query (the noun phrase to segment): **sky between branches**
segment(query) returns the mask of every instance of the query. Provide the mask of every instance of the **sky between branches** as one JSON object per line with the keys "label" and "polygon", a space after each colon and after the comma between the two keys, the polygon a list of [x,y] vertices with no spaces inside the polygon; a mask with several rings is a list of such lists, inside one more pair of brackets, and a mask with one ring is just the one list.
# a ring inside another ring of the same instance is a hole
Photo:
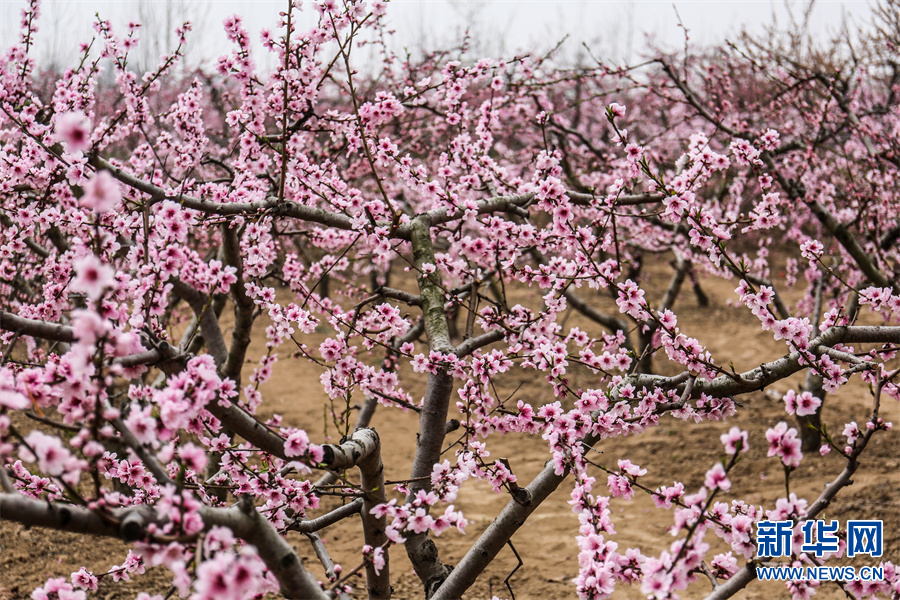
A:
{"label": "sky between branches", "polygon": [[[707,45],[736,37],[742,27],[757,33],[774,18],[786,25],[791,10],[800,18],[804,2],[775,0],[707,1],[693,0],[494,0],[474,1],[452,0],[392,0],[388,15],[395,30],[397,49],[448,47],[461,39],[467,27],[473,36],[476,54],[507,57],[524,52],[545,51],[567,36],[561,56],[570,62],[586,61],[583,43],[588,45],[595,56],[620,62],[639,60],[649,38],[664,48],[679,48],[685,41],[678,17],[688,30],[692,44]],[[277,28],[278,13],[286,8],[286,0],[128,0],[108,1],[86,0],[45,0],[42,6],[41,31],[35,51],[41,67],[65,68],[77,51],[77,44],[92,37],[91,23],[96,12],[122,29],[129,20],[145,23],[141,36],[146,57],[154,57],[174,47],[175,36],[171,31],[186,18],[195,24],[194,38],[187,55],[191,65],[214,60],[227,50],[221,23],[228,14],[241,14],[256,43],[261,27]],[[808,27],[810,32],[823,37],[836,30],[845,16],[858,24],[868,20],[871,10],[869,0],[818,0]],[[16,40],[23,0],[0,0],[0,45],[4,50]],[[309,2],[303,12],[304,25],[312,26],[316,15]],[[259,66],[268,67],[264,52],[257,53]]]}

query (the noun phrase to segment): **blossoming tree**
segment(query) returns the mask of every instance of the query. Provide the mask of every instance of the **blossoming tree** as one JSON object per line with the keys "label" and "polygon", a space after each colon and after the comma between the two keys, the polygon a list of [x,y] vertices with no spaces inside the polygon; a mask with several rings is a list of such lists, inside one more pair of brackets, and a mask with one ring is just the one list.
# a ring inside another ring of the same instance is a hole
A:
{"label": "blossoming tree", "polygon": [[[103,20],[71,69],[48,79],[30,57],[40,7],[35,0],[24,13],[21,40],[0,61],[0,343],[0,519],[135,543],[119,570],[132,574],[164,564],[178,592],[197,598],[249,597],[275,591],[289,598],[346,597],[351,591],[314,532],[360,514],[359,562],[370,598],[391,597],[390,557],[402,545],[428,598],[459,598],[553,490],[567,484],[580,526],[577,589],[581,598],[606,598],[630,583],[656,598],[674,597],[700,576],[710,579],[709,598],[730,598],[756,577],[755,521],[815,519],[852,478],[872,437],[891,427],[879,416],[883,399],[899,397],[893,360],[900,338],[900,300],[897,70],[876,55],[832,67],[749,52],[710,59],[664,57],[636,70],[603,66],[575,71],[555,68],[547,56],[465,62],[440,53],[404,60],[389,52],[383,2],[318,2],[318,26],[303,32],[296,25],[299,2],[287,5],[279,31],[261,33],[278,66],[267,74],[257,69],[240,18],[224,22],[233,50],[218,60],[218,72],[181,80],[169,74],[181,55],[190,26],[180,29],[181,44],[152,71],[140,75],[128,67],[140,25],[119,33]],[[679,482],[651,490],[639,481],[653,465],[597,466],[589,452],[615,438],[640,435],[667,419],[722,420],[739,410],[736,399],[804,371],[807,385],[784,396],[787,416],[766,434],[770,454],[790,474],[808,452],[839,453],[846,460],[815,499],[787,492],[773,507],[720,501],[735,463],[755,440],[735,426],[721,440],[726,461],[710,465],[703,487],[691,490]],[[686,279],[703,302],[701,275],[733,281],[736,297],[785,348],[755,369],[740,373],[681,328],[674,306]],[[339,445],[319,443],[298,424],[256,416],[278,356],[314,363],[343,439]],[[671,511],[678,538],[658,556],[617,547],[609,498],[650,494],[660,510]],[[485,480],[509,502],[457,565],[447,565],[434,538],[467,522],[452,502],[469,479]],[[414,461],[400,501],[388,501],[375,410],[416,412],[419,425]],[[491,436],[525,436],[546,447],[548,463],[532,482],[519,482],[508,461],[490,459]],[[870,384],[872,409],[865,424],[826,424],[819,415],[823,398],[856,378]],[[498,396],[492,383],[514,369],[546,382],[546,395],[534,404]],[[82,569],[69,580],[49,579],[34,598],[85,598],[103,576]],[[671,282],[659,302],[647,300],[640,266],[652,261],[672,264]],[[306,532],[330,578],[318,583],[284,535],[289,531]],[[857,597],[900,593],[900,575],[885,561],[883,582],[840,584]],[[378,73],[361,75],[350,56],[364,44],[378,49]],[[318,498],[343,474],[346,504],[322,514]],[[789,250],[787,277],[774,278],[768,248],[775,238]],[[249,374],[243,372],[252,336],[264,337],[266,352]],[[412,370],[428,376],[423,394],[413,393],[402,376]],[[567,310],[579,311],[594,329],[565,325]],[[718,535],[731,550],[713,555],[705,534]],[[812,583],[789,582],[793,597],[808,598]],[[575,372],[589,373],[590,388],[571,384]],[[601,296],[613,297],[617,311],[601,311]],[[653,374],[660,364],[676,365],[675,375]],[[316,330],[329,332],[317,347],[309,342]],[[104,69],[115,74],[112,88],[101,84]]]}

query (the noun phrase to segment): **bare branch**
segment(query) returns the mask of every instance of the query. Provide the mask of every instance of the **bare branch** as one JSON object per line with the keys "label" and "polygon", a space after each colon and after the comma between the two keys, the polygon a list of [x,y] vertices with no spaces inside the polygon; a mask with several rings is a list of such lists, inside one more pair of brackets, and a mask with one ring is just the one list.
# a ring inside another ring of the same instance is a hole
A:
{"label": "bare branch", "polygon": [[18,493],[13,483],[8,474],[4,465],[0,465],[0,489],[7,493],[12,494]]}
{"label": "bare branch", "polygon": [[200,330],[207,349],[215,362],[217,368],[221,368],[227,360],[228,354],[224,338],[215,311],[211,310],[211,303],[205,294],[203,294],[187,284],[173,277],[170,282],[173,286],[174,293],[185,300],[191,307],[198,318]]}
{"label": "bare branch", "polygon": [[55,341],[70,343],[75,341],[74,333],[71,327],[55,323],[46,322],[18,316],[5,311],[0,311],[0,330],[9,331],[37,338]]}
{"label": "bare branch", "polygon": [[422,306],[422,297],[405,291],[381,286],[374,291],[376,295],[400,301],[411,306]]}
{"label": "bare branch", "polygon": [[239,387],[241,378],[241,373],[250,339],[253,317],[254,302],[247,295],[244,285],[243,268],[243,260],[241,256],[238,237],[235,227],[226,224],[221,227],[223,240],[222,251],[226,264],[236,268],[236,279],[231,288],[231,295],[234,301],[234,313],[235,321],[232,333],[231,342],[226,361],[220,368],[223,376],[233,380]]}
{"label": "bare branch", "polygon": [[455,347],[454,352],[458,357],[462,358],[483,347],[499,341],[504,338],[505,332],[501,329],[496,329],[485,333],[476,337],[470,338],[464,341]]}
{"label": "bare branch", "polygon": [[[336,580],[337,576],[335,573],[335,565],[326,547],[317,532],[305,532],[304,534],[309,540],[319,561],[325,569],[326,577],[331,581]],[[337,593],[339,600],[350,600],[350,596],[343,591],[339,589]]]}
{"label": "bare branch", "polygon": [[[564,296],[571,306],[593,321],[605,327],[614,333],[619,331],[627,332],[629,326],[625,322],[613,316],[600,312],[575,293],[571,288],[567,288],[564,293]],[[626,334],[625,348],[631,349],[631,343]]]}
{"label": "bare branch", "polygon": [[318,531],[360,512],[363,504],[363,499],[359,498],[319,517],[314,519],[295,521],[287,528],[304,534]]}
{"label": "bare branch", "polygon": [[[502,511],[493,521],[446,578],[431,598],[431,600],[450,600],[461,597],[474,582],[484,569],[505,546],[507,542],[544,500],[562,483],[566,475],[557,475],[550,461],[525,489],[527,493],[527,501],[510,500]],[[591,436],[584,441],[592,446],[598,439]]]}
{"label": "bare branch", "polygon": [[380,440],[376,431],[370,428],[366,428],[357,431],[343,440],[340,445],[327,444],[322,446],[324,456],[321,465],[332,470],[343,470],[354,466],[358,466],[359,462],[372,454],[380,452]]}

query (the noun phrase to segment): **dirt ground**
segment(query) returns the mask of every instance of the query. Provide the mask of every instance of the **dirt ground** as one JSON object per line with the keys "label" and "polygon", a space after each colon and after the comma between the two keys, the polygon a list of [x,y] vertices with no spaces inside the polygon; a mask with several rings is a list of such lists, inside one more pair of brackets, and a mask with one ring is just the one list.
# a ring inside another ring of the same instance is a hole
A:
{"label": "dirt ground", "polygon": [[[741,408],[728,422],[686,423],[665,416],[660,426],[641,436],[600,442],[597,461],[613,467],[619,458],[627,458],[649,470],[642,482],[651,488],[681,480],[690,494],[702,486],[705,472],[724,455],[719,435],[735,425],[749,431],[750,450],[731,475],[734,486],[722,499],[742,498],[770,509],[785,490],[780,460],[766,457],[765,430],[783,419],[795,426],[777,395],[803,382],[799,374],[769,390],[740,398]],[[567,503],[570,488],[565,483],[537,511],[511,541],[524,563],[509,580],[511,591],[503,584],[518,562],[507,547],[468,592],[466,599],[514,598],[518,600],[576,597],[571,580],[577,573],[577,520]],[[25,598],[49,577],[68,576],[82,565],[101,573],[124,559],[127,546],[114,540],[82,538],[0,522],[0,600]],[[897,562],[900,557],[900,415],[896,401],[886,400],[881,415],[899,425],[897,430],[875,436],[851,487],[843,491],[828,510],[825,518],[884,520],[884,559]],[[785,346],[760,330],[749,311],[728,305],[735,298],[732,283],[707,280],[702,284],[711,301],[708,308],[699,307],[689,289],[683,292],[676,307],[682,330],[705,343],[715,358],[742,371],[784,354]],[[306,428],[315,442],[334,441],[334,427],[326,424],[318,371],[302,359],[289,361],[283,354],[271,380],[263,386],[263,415],[282,414],[286,423]],[[666,530],[672,523],[672,512],[655,509],[651,500],[639,492],[632,501],[613,500],[612,507],[619,548],[636,547],[653,556],[668,548],[674,539]],[[492,493],[487,486],[468,481],[455,504],[470,520],[465,535],[450,531],[436,540],[443,560],[451,565],[460,559],[476,537],[483,532],[509,499]],[[415,448],[416,414],[379,408],[372,424],[382,436],[387,480],[407,478]],[[511,435],[488,439],[493,457],[506,456],[523,486],[539,472],[549,455],[541,440]],[[870,413],[871,396],[858,381],[826,399],[823,418],[830,431],[839,432],[847,421],[864,422]],[[812,501],[843,468],[843,460],[834,454],[807,456],[791,479],[791,490]],[[359,563],[359,521],[353,518],[321,532],[334,560],[349,570]],[[104,599],[133,598],[140,591],[167,594],[166,572],[156,570],[125,583],[105,583],[90,597]],[[537,406],[552,399],[546,384],[534,381],[534,371],[516,370],[497,382],[499,388]],[[393,548],[390,556],[396,598],[421,598],[423,593],[401,548]],[[783,584],[754,582],[737,597],[753,599],[789,598]],[[309,569],[323,576],[307,541],[297,534],[289,540],[299,549]],[[682,594],[683,598],[703,598],[711,589],[709,581],[701,577]],[[836,585],[823,583],[815,597],[825,599],[846,597]],[[662,275],[644,283],[652,300],[666,282]],[[639,588],[618,587],[614,598],[643,598]],[[590,386],[590,373],[574,371],[575,388]],[[705,539],[719,552],[726,547],[711,531]],[[423,380],[405,372],[417,383],[407,388],[421,393]],[[259,341],[250,352],[253,362],[263,353]],[[674,373],[672,365],[658,364],[658,372]],[[314,349],[324,334],[307,343]],[[323,511],[336,505],[323,501]],[[582,323],[572,314],[570,324]],[[873,564],[865,560],[849,564]]]}

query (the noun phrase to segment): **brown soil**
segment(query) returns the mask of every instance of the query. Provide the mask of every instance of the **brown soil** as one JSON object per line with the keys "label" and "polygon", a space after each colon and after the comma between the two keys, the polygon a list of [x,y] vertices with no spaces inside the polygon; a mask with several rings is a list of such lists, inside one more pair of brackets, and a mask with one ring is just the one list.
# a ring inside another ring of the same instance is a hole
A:
{"label": "brown soil", "polygon": [[[705,472],[724,455],[718,436],[734,425],[749,430],[751,449],[732,474],[733,488],[723,499],[742,498],[770,509],[785,490],[781,462],[766,456],[765,430],[781,420],[792,422],[773,395],[761,392],[739,398],[742,406],[729,422],[685,423],[668,417],[646,435],[600,442],[596,461],[609,466],[626,457],[649,470],[642,482],[650,488],[680,480],[691,493],[702,485]],[[26,598],[50,576],[68,576],[83,565],[99,573],[124,560],[127,546],[113,540],[84,538],[0,522],[0,600]],[[571,580],[577,573],[577,520],[567,503],[568,493],[565,484],[544,503],[512,540],[524,564],[508,580],[516,599],[575,598]],[[784,354],[785,346],[757,328],[755,319],[748,311],[727,305],[735,286],[727,282],[705,281],[704,288],[711,300],[710,308],[699,308],[688,290],[682,293],[677,312],[681,329],[707,345],[714,357],[728,357],[740,372]],[[842,521],[853,518],[884,520],[884,560],[900,560],[900,434],[897,430],[875,436],[851,487],[841,493],[825,515]],[[285,423],[305,427],[316,442],[334,441],[335,428],[325,422],[318,370],[303,360],[290,360],[283,354],[271,380],[263,386],[263,415],[283,414]],[[638,494],[633,501],[612,501],[619,548],[636,546],[652,556],[668,548],[674,539],[665,529],[672,524],[672,512],[656,509],[646,495]],[[509,500],[479,483],[467,482],[456,504],[470,521],[465,536],[452,530],[436,540],[444,562],[454,564]],[[401,480],[408,476],[414,450],[417,422],[414,414],[380,408],[373,422],[383,439],[387,480]],[[542,441],[513,435],[488,440],[493,457],[506,456],[523,485],[540,471],[549,454]],[[823,418],[832,432],[840,432],[847,421],[864,422],[870,413],[871,396],[858,381],[826,399]],[[843,469],[843,461],[833,453],[826,457],[808,456],[791,478],[791,490],[812,500]],[[353,518],[321,532],[334,560],[350,570],[359,563],[359,521]],[[470,590],[466,598],[512,597],[503,583],[518,563],[507,547]],[[138,591],[168,593],[167,572],[155,570],[126,583],[105,582],[92,598],[134,598]],[[512,393],[536,406],[553,399],[533,371],[518,370],[497,382],[499,394]],[[396,598],[420,598],[423,594],[401,547],[392,549],[391,562]],[[738,597],[756,599],[789,597],[782,583],[754,583]],[[322,573],[307,541],[298,535],[289,539],[299,549],[308,567],[322,577]],[[700,599],[711,590],[709,581],[701,577],[681,596]],[[816,598],[844,598],[843,593],[835,584],[822,584]],[[882,416],[900,425],[897,403],[888,399],[882,407]],[[614,598],[641,598],[640,588],[619,587]],[[409,390],[422,392],[422,380],[404,372]],[[590,373],[572,373],[575,387],[590,385]],[[781,393],[803,381],[797,376],[774,387]],[[710,532],[705,539],[717,551],[726,551],[724,544]],[[264,350],[258,341],[249,354],[255,360]],[[672,366],[660,364],[658,371],[673,374]],[[592,329],[572,315],[570,323]],[[649,295],[662,293],[648,281]],[[315,348],[323,334],[308,343]],[[855,565],[872,564],[873,560],[856,561]],[[336,503],[323,501],[323,510]]]}

